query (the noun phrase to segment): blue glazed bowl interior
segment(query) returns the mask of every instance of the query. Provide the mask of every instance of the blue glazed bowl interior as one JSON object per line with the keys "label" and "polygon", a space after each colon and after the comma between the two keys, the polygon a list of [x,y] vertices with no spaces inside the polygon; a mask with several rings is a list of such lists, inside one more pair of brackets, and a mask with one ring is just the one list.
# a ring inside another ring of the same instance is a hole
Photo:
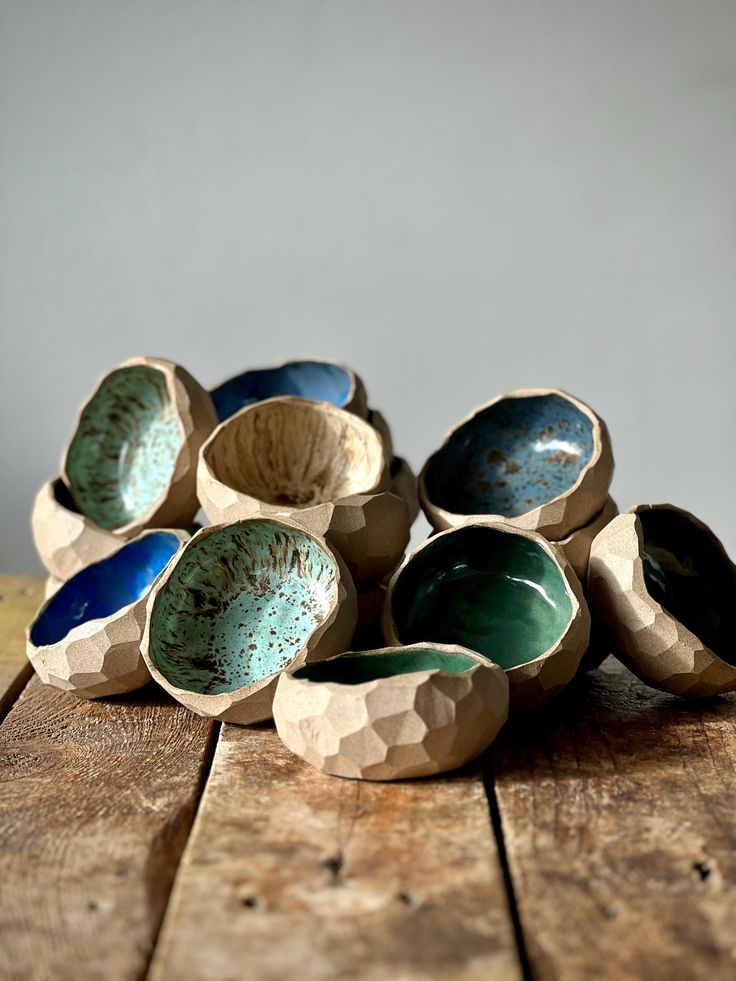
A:
{"label": "blue glazed bowl interior", "polygon": [[498,402],[481,411],[454,432],[444,446],[431,457],[425,476],[426,494],[433,504],[455,514],[495,514],[513,518],[553,500],[572,488],[592,458],[594,446],[593,424],[591,419],[571,402],[555,394],[529,397],[511,397]]}
{"label": "blue glazed bowl interior", "polygon": [[180,541],[176,536],[166,532],[155,532],[124,546],[107,558],[82,570],[63,585],[44,608],[32,626],[29,639],[36,646],[45,646],[59,642],[74,628],[90,620],[109,617],[119,610],[143,598],[156,578],[180,547]]}
{"label": "blue glazed bowl interior", "polygon": [[226,381],[210,393],[213,400],[219,421],[223,421],[245,406],[268,398],[289,395],[314,400],[327,401],[341,408],[345,407],[351,395],[352,385],[351,375],[341,366],[315,361],[299,361],[280,367],[247,371]]}

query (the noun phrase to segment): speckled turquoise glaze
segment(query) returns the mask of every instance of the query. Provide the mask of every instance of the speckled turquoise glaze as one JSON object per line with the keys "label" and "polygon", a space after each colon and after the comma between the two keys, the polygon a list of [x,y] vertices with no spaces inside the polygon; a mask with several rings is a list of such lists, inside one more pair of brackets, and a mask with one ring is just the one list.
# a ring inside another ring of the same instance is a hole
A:
{"label": "speckled turquoise glaze", "polygon": [[223,421],[245,406],[261,400],[277,396],[294,396],[307,399],[327,401],[341,408],[347,404],[352,391],[352,378],[346,370],[338,365],[315,361],[298,361],[283,366],[266,369],[251,370],[230,379],[212,391],[211,395],[219,420]]}
{"label": "speckled turquoise glaze", "polygon": [[66,474],[72,495],[81,512],[101,527],[110,530],[119,528],[137,519],[151,508],[169,485],[184,437],[179,420],[170,399],[164,374],[155,368],[143,365],[121,368],[111,373],[85,408],[67,455]]}
{"label": "speckled turquoise glaze", "polygon": [[562,572],[539,544],[522,536],[503,532],[491,527],[468,526],[437,536],[416,552],[404,568],[393,588],[391,608],[397,635],[403,644],[426,643],[456,644],[481,653],[506,669],[531,661],[553,647],[566,631],[572,617],[572,604]]}
{"label": "speckled turquoise glaze", "polygon": [[477,666],[477,662],[465,655],[428,648],[421,649],[390,648],[369,653],[344,655],[314,664],[306,665],[294,672],[294,677],[319,682],[329,682],[352,685],[405,674],[435,670],[460,674]]}
{"label": "speckled turquoise glaze", "polygon": [[337,599],[337,568],[333,558],[308,534],[268,520],[250,520],[228,525],[192,541],[160,589],[150,617],[150,657],[157,668],[172,685],[188,691],[206,694],[229,693],[283,669],[301,651],[316,628],[327,619]]}
{"label": "speckled turquoise glaze", "polygon": [[454,432],[446,444],[431,459],[424,479],[429,500],[435,505],[455,514],[496,514],[508,517],[516,517],[556,498],[571,488],[592,458],[594,445],[592,420],[572,403],[556,394],[506,398],[484,409]]}

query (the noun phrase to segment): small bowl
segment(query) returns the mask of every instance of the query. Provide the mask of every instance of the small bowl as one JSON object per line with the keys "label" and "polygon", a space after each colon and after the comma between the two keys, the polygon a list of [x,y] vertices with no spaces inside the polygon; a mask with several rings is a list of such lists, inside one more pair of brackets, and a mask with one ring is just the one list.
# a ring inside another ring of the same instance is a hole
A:
{"label": "small bowl", "polygon": [[196,494],[196,464],[199,448],[217,423],[214,408],[207,392],[180,366],[163,359],[141,357],[127,361],[102,378],[94,392],[81,409],[75,432],[64,456],[62,478],[80,512],[97,527],[128,538],[147,527],[183,527],[191,522],[198,509]]}
{"label": "small bowl", "polygon": [[636,506],[613,519],[592,542],[588,576],[588,592],[592,608],[607,627],[617,647],[616,653],[635,674],[654,688],[684,697],[707,697],[736,690],[736,654],[733,643],[735,623],[733,598],[736,593],[736,569],[713,531],[689,512],[668,504]]}
{"label": "small bowl", "polygon": [[197,714],[246,725],[269,718],[278,675],[283,669],[333,655],[348,646],[357,618],[354,586],[339,557],[324,542],[297,525],[271,519],[252,519],[201,529],[166,572],[150,596],[142,650],[152,677],[172,696]]}
{"label": "small bowl", "polygon": [[336,776],[374,780],[394,780],[431,775],[458,768],[478,756],[492,743],[508,716],[509,686],[504,670],[473,651],[456,646],[421,644],[345,654],[283,674],[279,680],[272,710],[278,733],[289,750],[321,771]]}
{"label": "small bowl", "polygon": [[479,408],[449,431],[442,446],[428,460],[419,477],[420,503],[435,530],[457,526],[470,519],[493,517],[524,530],[535,531],[552,540],[560,540],[586,523],[604,507],[613,472],[613,455],[605,423],[583,402],[557,389],[526,389],[503,395]]}
{"label": "small bowl", "polygon": [[358,375],[347,367],[338,363],[322,360],[305,360],[288,362],[276,367],[249,370],[225,381],[210,393],[220,422],[224,421],[244,407],[269,398],[281,396],[294,396],[312,400],[325,401],[365,418],[368,412],[365,387]]}
{"label": "small bowl", "polygon": [[41,607],[27,633],[27,653],[33,667],[43,682],[78,696],[91,699],[126,693],[141,687],[151,680],[140,650],[145,618],[146,601],[152,585],[189,536],[183,531],[148,530],[132,541],[120,544],[114,553],[78,573],[58,587]]}
{"label": "small bowl", "polygon": [[435,534],[407,556],[389,583],[384,611],[384,633],[388,644],[439,643],[463,645],[487,657],[506,670],[510,685],[511,713],[530,710],[546,701],[572,679],[588,646],[590,618],[579,581],[563,553],[541,536],[494,521],[471,523]]}
{"label": "small bowl", "polygon": [[417,479],[407,461],[400,457],[394,457],[390,467],[391,491],[403,499],[407,507],[410,527],[414,523],[420,511],[417,484]]}
{"label": "small bowl", "polygon": [[587,524],[573,532],[565,538],[555,543],[564,553],[581,582],[585,587],[590,551],[592,542],[596,536],[619,512],[615,501],[609,496],[602,510]]}
{"label": "small bowl", "polygon": [[408,514],[404,501],[388,491],[390,479],[381,437],[367,422],[328,403],[284,397],[266,400],[244,408],[220,425],[201,449],[198,471],[198,495],[209,520],[215,524],[250,517],[278,517],[297,522],[314,534],[323,536],[340,552],[356,582],[379,577],[397,564],[409,540]]}

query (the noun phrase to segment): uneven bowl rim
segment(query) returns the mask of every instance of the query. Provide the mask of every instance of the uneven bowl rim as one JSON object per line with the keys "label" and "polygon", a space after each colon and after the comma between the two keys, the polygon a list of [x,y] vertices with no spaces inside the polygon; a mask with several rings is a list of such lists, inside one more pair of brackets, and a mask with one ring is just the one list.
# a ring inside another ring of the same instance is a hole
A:
{"label": "uneven bowl rim", "polygon": [[[613,475],[613,458],[606,424],[589,405],[566,391],[558,388],[524,388],[500,394],[493,399],[475,408],[447,431],[440,446],[427,458],[419,474],[417,482],[421,507],[433,527],[438,527],[437,521],[443,522],[440,526],[443,530],[472,520],[489,518],[508,523],[525,519],[526,523],[543,526],[541,519],[544,509],[570,498],[576,493],[588,475],[596,469],[601,461],[605,461],[604,450],[611,459],[607,484],[608,489]],[[497,514],[464,514],[450,511],[431,502],[426,486],[426,476],[432,463],[443,453],[454,434],[472,421],[477,416],[502,401],[508,400],[550,396],[558,396],[568,401],[589,418],[592,424],[593,448],[590,460],[580,471],[576,480],[566,491],[518,516],[513,517]]]}

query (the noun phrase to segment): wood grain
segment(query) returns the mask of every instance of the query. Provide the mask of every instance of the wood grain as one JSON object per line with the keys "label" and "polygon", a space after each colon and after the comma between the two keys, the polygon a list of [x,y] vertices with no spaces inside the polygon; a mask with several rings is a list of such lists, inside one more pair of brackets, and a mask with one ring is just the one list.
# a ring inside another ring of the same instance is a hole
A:
{"label": "wood grain", "polygon": [[647,688],[611,658],[598,671],[579,681],[543,712],[508,729],[494,753],[497,801],[532,976],[545,979],[622,978],[714,979],[736,977],[736,700],[733,696],[692,704]]}
{"label": "wood grain", "polygon": [[520,970],[503,880],[494,846],[487,804],[478,769],[447,778],[384,784],[342,780],[325,776],[287,752],[271,727],[244,729],[224,726],[201,808],[181,867],[152,968],[153,979],[257,979],[263,981],[297,977],[302,981],[333,979],[493,979],[519,978]]}
{"label": "wood grain", "polygon": [[4,717],[31,675],[32,670],[26,656],[25,630],[43,600],[43,580],[37,577],[0,575],[0,722]]}
{"label": "wood grain", "polygon": [[145,971],[183,847],[190,829],[211,742],[212,723],[193,716],[151,688],[134,695],[93,703],[43,686],[34,677],[0,726],[0,879],[3,899],[0,905],[0,975],[5,979],[71,981],[139,978]]}

